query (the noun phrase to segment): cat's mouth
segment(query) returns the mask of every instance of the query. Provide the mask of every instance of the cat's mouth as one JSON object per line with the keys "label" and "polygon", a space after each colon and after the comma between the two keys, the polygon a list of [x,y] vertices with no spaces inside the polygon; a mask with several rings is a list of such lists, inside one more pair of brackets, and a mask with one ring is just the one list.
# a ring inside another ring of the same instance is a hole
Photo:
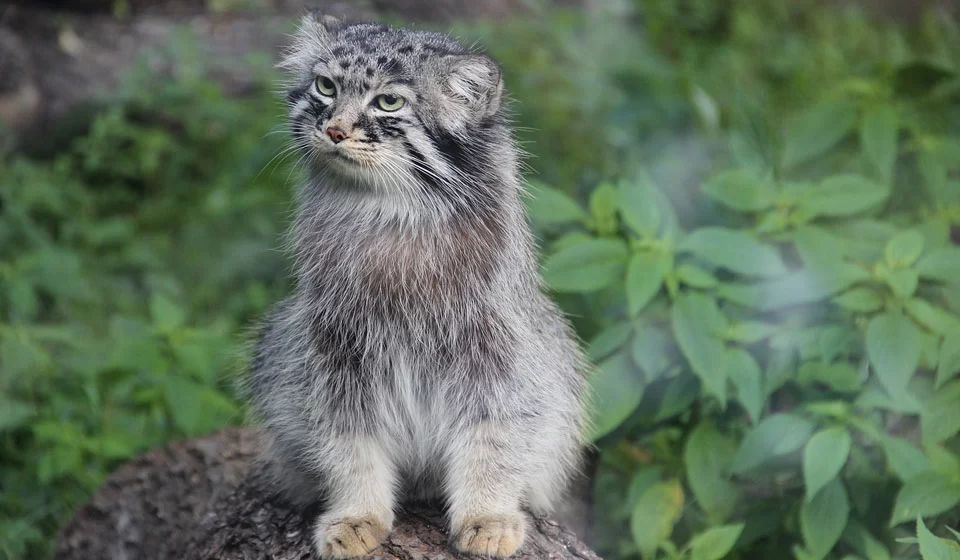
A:
{"label": "cat's mouth", "polygon": [[357,154],[348,148],[338,146],[324,151],[323,156],[330,167],[342,175],[359,180],[365,180],[369,177],[369,173],[376,165],[375,161],[369,157],[364,157],[364,154]]}

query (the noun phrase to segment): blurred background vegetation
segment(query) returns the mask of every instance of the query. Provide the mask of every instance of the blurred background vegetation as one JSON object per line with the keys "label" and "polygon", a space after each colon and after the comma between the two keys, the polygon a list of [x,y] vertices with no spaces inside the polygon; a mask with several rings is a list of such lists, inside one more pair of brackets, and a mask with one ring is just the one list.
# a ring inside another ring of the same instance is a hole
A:
{"label": "blurred background vegetation", "polygon": [[[531,219],[543,246],[545,279],[589,346],[597,395],[590,543],[609,559],[863,559],[960,558],[960,546],[950,532],[960,513],[960,247],[960,30],[949,3],[850,2],[821,0],[600,0],[560,7],[535,3],[497,19],[453,23],[456,36],[481,43],[503,64],[520,140],[530,153]],[[281,155],[286,140],[270,50],[247,57],[242,92],[213,79],[222,63],[198,46],[204,39],[187,26],[124,70],[121,84],[69,126],[48,125],[42,138],[0,134],[0,558],[45,558],[59,524],[124,460],[148,448],[244,421],[235,380],[246,364],[242,333],[291,288],[282,242],[298,173],[294,158]],[[128,18],[139,4],[115,1],[110,18]],[[244,8],[227,1],[223,13]]]}

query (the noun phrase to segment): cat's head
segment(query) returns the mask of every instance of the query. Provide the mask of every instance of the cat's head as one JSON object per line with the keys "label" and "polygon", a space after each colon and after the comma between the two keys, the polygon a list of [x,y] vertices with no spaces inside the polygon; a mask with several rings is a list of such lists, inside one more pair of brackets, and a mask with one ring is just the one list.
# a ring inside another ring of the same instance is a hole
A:
{"label": "cat's head", "polygon": [[502,117],[502,81],[499,66],[486,55],[476,53],[441,33],[397,29],[377,24],[344,24],[330,17],[311,14],[304,18],[293,46],[281,64],[293,77],[288,91],[289,119],[294,141],[307,154],[309,163],[326,172],[384,189],[445,189],[456,195],[471,177],[489,174],[497,144],[510,142]]}

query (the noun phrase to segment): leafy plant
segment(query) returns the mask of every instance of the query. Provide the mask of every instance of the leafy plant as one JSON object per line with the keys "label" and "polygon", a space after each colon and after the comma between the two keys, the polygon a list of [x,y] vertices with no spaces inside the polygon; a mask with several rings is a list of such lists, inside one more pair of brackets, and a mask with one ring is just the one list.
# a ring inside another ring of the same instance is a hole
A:
{"label": "leafy plant", "polygon": [[[942,94],[941,82],[907,92],[897,86],[920,56],[900,34],[904,50],[895,55],[879,51],[858,65],[847,59],[820,70],[817,81],[803,84],[818,101],[797,103],[787,92],[764,83],[770,102],[747,117],[719,123],[722,142],[696,182],[698,197],[715,202],[681,216],[670,176],[640,172],[593,188],[585,208],[562,191],[535,182],[530,209],[550,239],[543,273],[588,339],[596,397],[593,435],[601,451],[596,493],[599,531],[607,554],[623,558],[909,558],[911,542],[898,542],[918,516],[956,523],[960,509],[960,363],[960,248],[951,242],[951,227],[960,220],[960,183],[956,179],[960,130],[926,118],[935,113],[956,123],[955,96]],[[697,26],[681,52],[714,49],[682,59],[688,79],[702,83],[721,54],[747,77],[783,53],[745,52],[739,27],[721,40]],[[701,91],[721,116],[744,110],[736,94],[718,85],[713,95]],[[733,4],[723,19],[748,20],[781,3],[763,2],[750,6]],[[948,549],[927,534],[920,553],[930,558]],[[645,2],[648,17],[662,17],[668,3]],[[868,26],[854,11],[843,16],[851,27]],[[836,40],[834,57],[855,56]],[[797,33],[786,24],[771,34]],[[799,44],[817,58],[815,43]],[[797,61],[808,75],[818,71]],[[704,18],[720,17],[705,7]]]}
{"label": "leafy plant", "polygon": [[175,438],[200,435],[242,419],[242,407],[236,399],[232,374],[242,368],[239,331],[286,288],[281,257],[275,250],[287,204],[286,169],[267,164],[280,147],[277,136],[263,140],[280,108],[267,88],[244,99],[229,99],[190,64],[189,43],[182,39],[157,56],[177,59],[181,74],[165,83],[133,75],[118,104],[98,113],[87,133],[48,159],[11,153],[0,164],[0,359],[0,558],[42,558],[51,551],[52,537],[60,523],[100,485],[107,474],[132,455]]}

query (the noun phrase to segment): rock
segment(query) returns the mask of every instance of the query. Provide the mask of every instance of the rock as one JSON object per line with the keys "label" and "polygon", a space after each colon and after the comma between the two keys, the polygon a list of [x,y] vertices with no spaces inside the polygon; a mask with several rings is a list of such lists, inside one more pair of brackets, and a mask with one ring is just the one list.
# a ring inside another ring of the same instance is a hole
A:
{"label": "rock", "polygon": [[[255,429],[229,428],[207,437],[177,442],[138,457],[112,474],[94,497],[62,528],[57,538],[55,558],[61,560],[115,559],[237,560],[244,559],[306,560],[313,557],[310,546],[310,522],[315,512],[298,511],[273,499],[261,486],[254,460],[263,437]],[[416,505],[405,508],[398,516],[395,528],[384,544],[373,553],[373,558],[449,560],[465,557],[450,549],[442,515],[436,507]],[[535,518],[531,520],[525,544],[514,559],[601,560],[567,528],[549,519]]]}

